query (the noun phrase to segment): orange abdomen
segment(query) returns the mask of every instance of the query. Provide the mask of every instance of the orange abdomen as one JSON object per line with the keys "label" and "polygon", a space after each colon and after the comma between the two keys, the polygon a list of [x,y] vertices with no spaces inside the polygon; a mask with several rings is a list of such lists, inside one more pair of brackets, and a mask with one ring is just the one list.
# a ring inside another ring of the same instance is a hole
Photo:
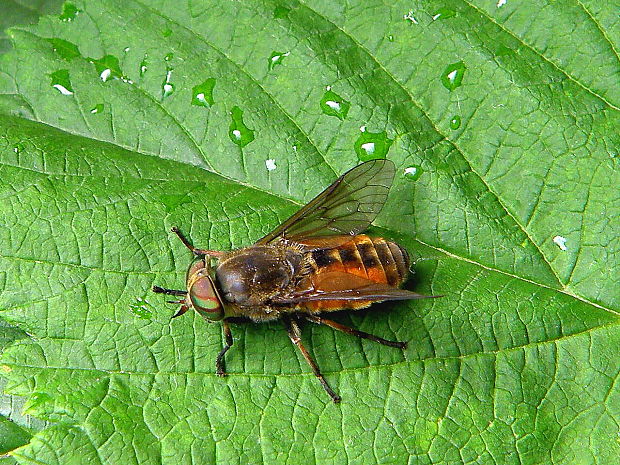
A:
{"label": "orange abdomen", "polygon": [[[333,271],[342,272],[370,280],[377,283],[387,284],[394,287],[399,287],[407,278],[410,263],[407,251],[395,243],[381,238],[370,237],[366,235],[351,236],[351,240],[340,244],[332,248],[319,248],[310,252],[310,262],[315,275]],[[326,301],[310,301],[302,304],[303,308],[312,312],[331,311],[340,309],[363,308],[373,303],[372,301],[358,301],[328,300]]]}

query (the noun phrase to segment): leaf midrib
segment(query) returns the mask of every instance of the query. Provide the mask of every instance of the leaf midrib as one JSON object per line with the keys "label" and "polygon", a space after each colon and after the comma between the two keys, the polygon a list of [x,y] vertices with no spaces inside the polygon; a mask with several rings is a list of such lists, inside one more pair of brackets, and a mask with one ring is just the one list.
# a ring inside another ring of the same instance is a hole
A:
{"label": "leaf midrib", "polygon": [[[422,245],[431,248],[449,257],[476,265],[487,270],[498,273],[551,290],[565,294],[582,302],[615,315],[620,315],[620,312],[591,301],[582,296],[568,292],[568,288],[557,288],[489,266],[468,258],[453,253],[434,245],[428,244],[416,238],[412,240]],[[129,271],[111,270],[70,263],[56,262],[22,257],[2,255],[2,258],[44,263],[52,265],[72,267],[97,271],[122,274],[130,274],[145,275],[161,273],[170,273],[174,271]],[[217,173],[203,170],[233,183],[242,185],[249,190],[254,190],[300,207],[303,203],[285,197],[244,183]],[[91,138],[44,123],[37,121],[37,123],[54,128],[72,136],[96,141],[127,150],[123,147],[110,141]],[[51,173],[13,165],[8,165],[20,169],[46,175]],[[166,162],[203,169],[190,164],[175,160],[166,159]],[[146,157],[151,157],[161,160],[161,158],[153,154],[135,151],[131,152]],[[63,175],[54,172],[53,176],[89,177],[91,175],[71,174]],[[378,226],[383,230],[394,233],[391,229]],[[199,183],[200,181],[190,181]]]}

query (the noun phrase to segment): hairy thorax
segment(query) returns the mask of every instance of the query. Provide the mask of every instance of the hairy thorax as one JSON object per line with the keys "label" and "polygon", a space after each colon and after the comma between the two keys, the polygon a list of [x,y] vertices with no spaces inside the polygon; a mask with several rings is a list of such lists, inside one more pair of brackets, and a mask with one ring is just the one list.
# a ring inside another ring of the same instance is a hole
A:
{"label": "hairy thorax", "polygon": [[[216,270],[216,278],[224,301],[240,316],[245,316],[255,319],[264,319],[273,312],[269,305],[270,299],[286,292],[293,287],[302,270],[304,255],[296,246],[278,245],[254,246],[236,251],[224,257],[220,262]],[[259,316],[261,312],[265,313],[264,317]]]}

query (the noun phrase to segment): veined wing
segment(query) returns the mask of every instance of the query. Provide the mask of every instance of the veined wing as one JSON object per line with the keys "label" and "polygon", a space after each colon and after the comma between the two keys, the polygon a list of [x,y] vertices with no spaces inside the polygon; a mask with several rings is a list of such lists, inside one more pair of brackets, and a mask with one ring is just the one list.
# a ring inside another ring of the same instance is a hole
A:
{"label": "veined wing", "polygon": [[266,244],[278,238],[288,238],[294,240],[302,240],[306,238],[337,235],[355,235],[366,229],[376,217],[381,210],[385,202],[395,174],[395,167],[392,161],[384,159],[378,159],[365,162],[353,168],[344,174],[316,197],[273,231],[258,241],[257,244]]}

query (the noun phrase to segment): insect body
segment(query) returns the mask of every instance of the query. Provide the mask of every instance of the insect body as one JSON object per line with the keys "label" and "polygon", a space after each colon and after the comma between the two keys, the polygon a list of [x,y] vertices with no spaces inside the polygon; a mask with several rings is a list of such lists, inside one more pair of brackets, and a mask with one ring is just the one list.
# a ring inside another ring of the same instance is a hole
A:
{"label": "insect body", "polygon": [[[215,360],[218,375],[225,375],[223,356],[233,343],[228,320],[240,317],[260,322],[282,319],[291,340],[299,349],[334,402],[339,402],[340,398],[327,383],[303,344],[298,322],[306,320],[389,346],[405,349],[406,342],[389,341],[324,318],[322,313],[344,309],[360,309],[379,301],[418,299],[426,296],[398,288],[407,278],[410,263],[407,251],[397,244],[384,239],[360,234],[373,221],[385,202],[395,171],[393,163],[387,160],[370,160],[350,170],[275,230],[249,247],[229,252],[212,251],[194,248],[176,227],[172,229],[197,258],[188,269],[185,290],[170,290],[155,286],[153,292],[182,296],[180,309],[175,316],[179,316],[192,308],[209,321],[222,321],[226,344]],[[217,260],[217,266],[212,271],[211,260]]]}

